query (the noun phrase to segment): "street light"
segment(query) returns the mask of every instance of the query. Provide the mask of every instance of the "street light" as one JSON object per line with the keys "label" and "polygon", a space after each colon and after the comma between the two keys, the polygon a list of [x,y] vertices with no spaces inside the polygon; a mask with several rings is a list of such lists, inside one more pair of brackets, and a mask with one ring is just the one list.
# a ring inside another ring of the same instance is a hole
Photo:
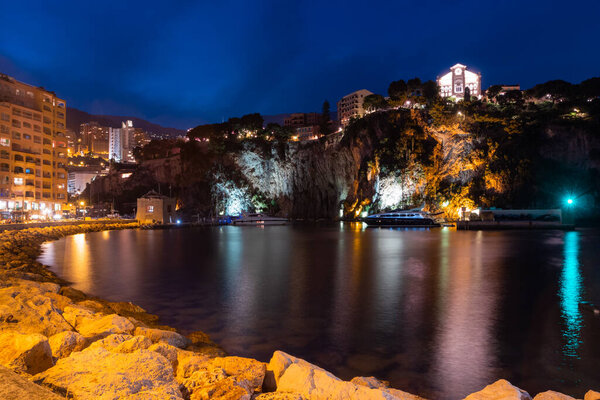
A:
{"label": "street light", "polygon": [[571,198],[569,198],[568,197],[567,202],[568,205],[572,205],[574,202],[575,201]]}

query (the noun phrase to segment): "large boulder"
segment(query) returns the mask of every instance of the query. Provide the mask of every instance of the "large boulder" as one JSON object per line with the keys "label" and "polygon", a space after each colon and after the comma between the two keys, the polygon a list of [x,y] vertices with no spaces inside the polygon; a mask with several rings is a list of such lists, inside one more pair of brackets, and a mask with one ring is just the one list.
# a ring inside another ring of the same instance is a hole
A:
{"label": "large boulder", "polygon": [[87,340],[79,333],[71,331],[65,331],[52,336],[48,340],[53,356],[58,359],[68,357],[72,352],[83,350],[87,344]]}
{"label": "large boulder", "polygon": [[14,281],[14,285],[0,288],[0,302],[3,316],[0,320],[0,331],[17,331],[23,333],[37,333],[49,336],[73,328],[62,318],[61,311],[70,300],[55,293],[53,286],[48,286],[35,282],[18,280]]}
{"label": "large boulder", "polygon": [[471,394],[464,399],[466,400],[531,400],[531,396],[526,392],[511,384],[507,380],[501,379],[489,385],[480,391]]}
{"label": "large boulder", "polygon": [[576,399],[572,397],[559,392],[553,391],[549,390],[551,391],[542,392],[538,394],[534,397],[534,400],[574,400]]}
{"label": "large boulder", "polygon": [[143,327],[139,327],[135,329],[135,335],[141,335],[147,337],[155,343],[164,342],[170,345],[180,348],[184,348],[192,342],[189,339],[176,332],[172,331],[157,329],[147,328]]}
{"label": "large boulder", "polygon": [[135,327],[127,318],[115,314],[111,314],[98,319],[87,319],[85,318],[78,323],[77,330],[84,336],[89,338],[92,337],[102,337],[114,334],[131,334]]}
{"label": "large boulder", "polygon": [[219,357],[211,359],[196,355],[189,356],[180,350],[180,358],[178,368],[178,380],[190,395],[190,399],[249,399],[261,390],[265,372],[265,365],[257,360],[239,357]]}
{"label": "large boulder", "polygon": [[5,366],[17,372],[35,374],[43,371],[53,366],[52,352],[50,346],[46,337],[40,334],[22,334],[14,332],[4,332],[0,334],[0,364]]}
{"label": "large boulder", "polygon": [[600,392],[589,390],[585,395],[584,400],[600,400]]}
{"label": "large boulder", "polygon": [[47,389],[35,384],[10,370],[4,367],[0,366],[0,399],[5,400],[64,400],[64,398],[59,396]]}
{"label": "large boulder", "polygon": [[58,360],[55,366],[35,376],[34,381],[69,393],[79,400],[103,398],[110,399],[149,398],[182,399],[178,383],[174,380],[173,370],[169,361],[156,352],[145,350],[139,350],[132,353],[121,353],[110,351],[100,346],[90,347],[80,352],[72,353],[70,357]]}
{"label": "large boulder", "polygon": [[400,399],[405,400],[418,400],[420,397],[398,390],[389,388],[380,381],[376,382],[372,381],[349,382],[341,380],[329,372],[303,360],[276,350],[267,368],[270,373],[271,382],[266,382],[265,389],[269,390],[268,386],[275,383],[277,392],[296,393],[310,400],[317,399],[340,400]]}

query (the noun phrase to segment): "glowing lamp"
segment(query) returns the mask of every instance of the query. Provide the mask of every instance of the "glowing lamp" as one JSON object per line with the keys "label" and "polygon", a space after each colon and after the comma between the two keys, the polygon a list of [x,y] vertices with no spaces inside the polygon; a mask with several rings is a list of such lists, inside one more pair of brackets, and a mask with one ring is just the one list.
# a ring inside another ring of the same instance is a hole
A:
{"label": "glowing lamp", "polygon": [[574,202],[575,201],[571,198],[569,198],[568,197],[567,202],[568,205],[572,205]]}

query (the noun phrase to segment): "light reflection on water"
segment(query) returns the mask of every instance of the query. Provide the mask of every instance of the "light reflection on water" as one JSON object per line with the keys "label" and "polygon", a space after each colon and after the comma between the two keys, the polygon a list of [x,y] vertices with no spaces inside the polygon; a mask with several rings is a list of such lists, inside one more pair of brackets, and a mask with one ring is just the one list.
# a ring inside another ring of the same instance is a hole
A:
{"label": "light reflection on water", "polygon": [[582,325],[582,318],[579,308],[579,304],[582,299],[582,278],[579,268],[579,233],[575,231],[565,233],[564,246],[564,261],[560,281],[560,289],[559,294],[561,301],[561,315],[563,319],[564,327],[562,331],[565,342],[563,349],[563,353],[568,357],[580,358],[579,351],[580,341],[580,333]]}
{"label": "light reflection on water", "polygon": [[503,377],[531,392],[555,389],[580,397],[587,388],[600,386],[595,366],[600,365],[600,324],[580,312],[578,305],[586,293],[599,295],[588,300],[600,302],[600,274],[595,270],[599,232],[468,232],[445,229],[366,229],[361,223],[325,227],[223,227],[184,230],[118,231],[77,235],[46,244],[40,261],[54,266],[53,270],[82,290],[114,300],[132,301],[161,316],[163,322],[187,331],[203,330],[232,354],[255,357],[267,362],[274,349],[284,350],[318,364],[345,379],[360,375],[375,375],[390,382],[395,387],[437,399],[457,399]]}

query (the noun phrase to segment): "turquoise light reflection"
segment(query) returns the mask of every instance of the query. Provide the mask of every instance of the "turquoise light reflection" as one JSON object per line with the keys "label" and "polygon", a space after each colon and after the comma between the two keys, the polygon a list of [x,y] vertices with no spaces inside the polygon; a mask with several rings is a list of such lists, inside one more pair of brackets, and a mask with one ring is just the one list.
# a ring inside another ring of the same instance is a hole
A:
{"label": "turquoise light reflection", "polygon": [[579,267],[578,255],[579,251],[579,235],[577,231],[566,232],[564,246],[564,260],[560,283],[561,313],[564,323],[562,334],[565,340],[565,344],[563,347],[563,354],[568,357],[580,358],[578,354],[578,349],[581,342],[580,337],[580,332],[582,324],[582,320],[578,305],[581,300],[582,290],[582,279]]}

